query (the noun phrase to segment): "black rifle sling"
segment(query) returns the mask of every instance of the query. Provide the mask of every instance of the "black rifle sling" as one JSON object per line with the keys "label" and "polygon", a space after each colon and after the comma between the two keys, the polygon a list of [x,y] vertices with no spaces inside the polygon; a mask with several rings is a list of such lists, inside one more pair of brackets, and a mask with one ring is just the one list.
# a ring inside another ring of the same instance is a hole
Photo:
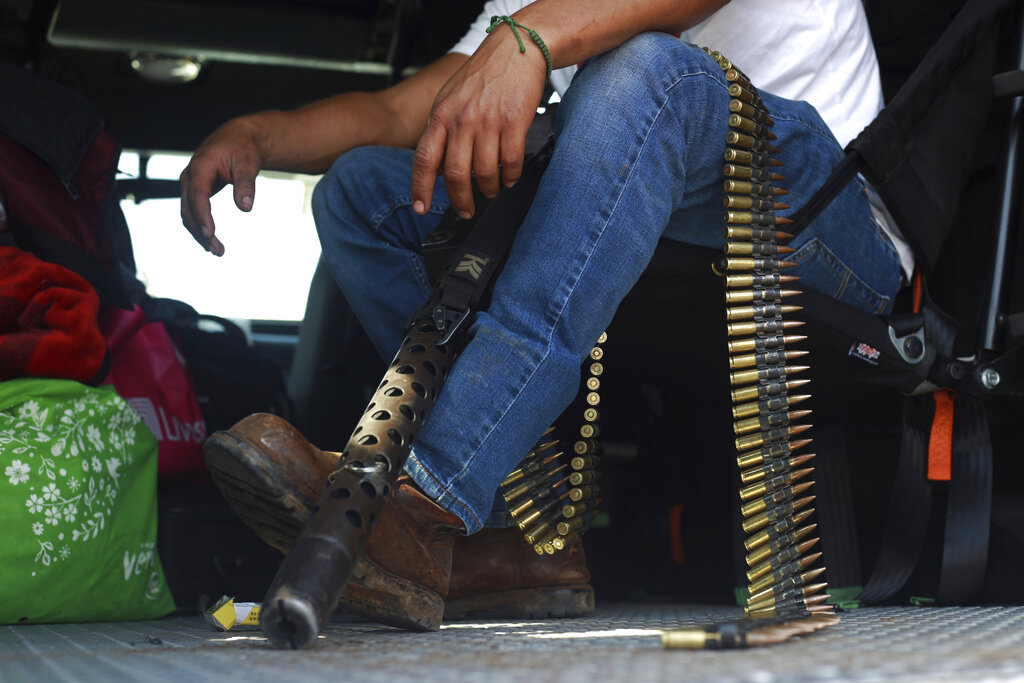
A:
{"label": "black rifle sling", "polygon": [[488,203],[462,245],[455,251],[429,300],[430,315],[439,330],[445,333],[441,344],[449,341],[471,311],[476,308],[494,276],[499,271],[511,243],[530,206],[550,157],[553,145],[550,143],[528,161],[519,180],[513,187],[503,190]]}

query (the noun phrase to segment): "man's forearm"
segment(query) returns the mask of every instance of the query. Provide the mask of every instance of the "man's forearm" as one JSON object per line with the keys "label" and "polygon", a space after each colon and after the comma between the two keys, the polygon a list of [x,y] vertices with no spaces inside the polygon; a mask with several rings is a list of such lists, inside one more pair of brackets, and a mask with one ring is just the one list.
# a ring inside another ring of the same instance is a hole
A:
{"label": "man's forearm", "polygon": [[536,31],[542,37],[551,53],[554,68],[569,66],[606,51],[645,31],[661,31],[677,33],[692,27],[726,4],[729,0],[693,0],[689,2],[677,0],[591,0],[584,4],[559,0],[538,0],[515,13],[518,22]]}
{"label": "man's forearm", "polygon": [[431,104],[439,88],[466,59],[461,55],[446,55],[408,79],[386,90],[371,93],[361,92],[346,93],[291,111],[268,111],[242,117],[231,122],[252,136],[259,149],[264,169],[308,173],[323,173],[344,152],[357,146],[374,145],[410,148],[414,147],[421,133]]}

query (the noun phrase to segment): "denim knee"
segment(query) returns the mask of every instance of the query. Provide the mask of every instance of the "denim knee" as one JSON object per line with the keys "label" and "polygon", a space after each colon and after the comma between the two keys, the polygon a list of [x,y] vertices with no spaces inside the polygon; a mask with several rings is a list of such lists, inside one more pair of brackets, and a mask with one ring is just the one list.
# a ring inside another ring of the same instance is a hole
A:
{"label": "denim knee", "polygon": [[[587,61],[576,76],[567,94],[571,98],[574,88],[579,96],[584,90],[590,107],[623,107],[634,112],[638,98],[649,98],[652,92],[664,92],[686,75],[705,74],[712,77],[704,81],[706,87],[714,87],[716,81],[724,88],[724,78],[718,64],[701,49],[664,32],[646,32],[633,37],[611,50]],[[586,88],[575,87],[586,84]]]}

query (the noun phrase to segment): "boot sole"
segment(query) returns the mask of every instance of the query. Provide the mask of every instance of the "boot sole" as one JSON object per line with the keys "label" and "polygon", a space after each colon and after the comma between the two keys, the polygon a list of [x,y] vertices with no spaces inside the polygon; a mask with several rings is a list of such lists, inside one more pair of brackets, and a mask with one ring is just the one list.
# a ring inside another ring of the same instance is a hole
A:
{"label": "boot sole", "polygon": [[439,630],[444,612],[444,600],[440,595],[413,582],[382,569],[367,557],[363,556],[357,562],[351,579],[337,605],[372,621],[411,631],[434,631]]}
{"label": "boot sole", "polygon": [[203,447],[204,460],[212,479],[228,503],[245,523],[265,542],[283,553],[287,553],[309,515],[314,504],[291,483],[285,473],[257,449],[227,432],[219,431],[209,437]]}
{"label": "boot sole", "polygon": [[445,603],[444,618],[448,620],[511,618],[523,619],[568,618],[585,616],[594,612],[595,606],[593,588],[584,584],[571,586],[509,590],[470,596],[449,600]]}

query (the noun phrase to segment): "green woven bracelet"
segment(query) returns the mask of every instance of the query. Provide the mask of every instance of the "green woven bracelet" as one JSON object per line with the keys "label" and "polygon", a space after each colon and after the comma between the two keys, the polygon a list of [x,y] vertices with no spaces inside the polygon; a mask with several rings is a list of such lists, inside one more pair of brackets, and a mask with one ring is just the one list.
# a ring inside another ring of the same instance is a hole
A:
{"label": "green woven bracelet", "polygon": [[521,53],[525,53],[526,49],[523,41],[517,29],[523,29],[536,44],[543,54],[546,64],[546,80],[550,77],[552,70],[552,59],[549,51],[546,45],[537,32],[522,25],[517,22],[510,16],[491,16],[491,24],[487,30],[488,33],[501,24],[508,24],[517,38]]}

